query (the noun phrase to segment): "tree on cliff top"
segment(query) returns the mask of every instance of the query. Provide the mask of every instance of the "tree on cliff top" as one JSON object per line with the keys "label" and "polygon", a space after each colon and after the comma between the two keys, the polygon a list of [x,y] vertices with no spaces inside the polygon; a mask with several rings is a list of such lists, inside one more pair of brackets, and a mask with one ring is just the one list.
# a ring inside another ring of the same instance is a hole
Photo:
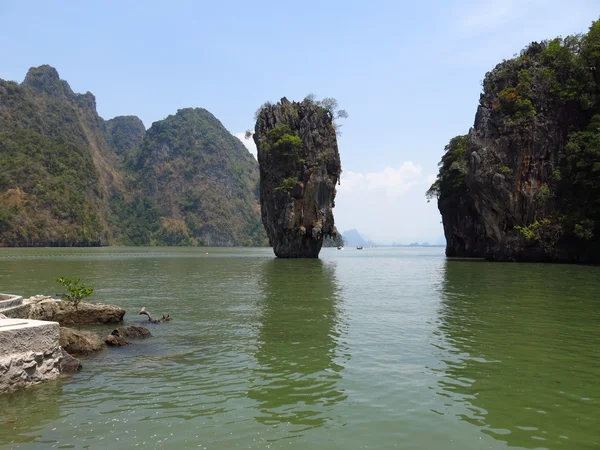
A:
{"label": "tree on cliff top", "polygon": [[316,105],[327,110],[331,115],[333,119],[333,125],[338,135],[342,133],[338,130],[343,126],[337,121],[340,119],[346,119],[348,115],[347,111],[343,109],[339,109],[338,101],[334,98],[330,97],[326,97],[321,100],[317,100],[314,94],[310,93],[305,98],[303,102],[311,103]]}
{"label": "tree on cliff top", "polygon": [[586,61],[588,66],[594,77],[596,84],[600,85],[600,20],[599,20],[592,23],[588,33],[582,40],[581,54],[582,58]]}
{"label": "tree on cliff top", "polygon": [[[309,93],[303,100],[304,103],[312,104],[320,107],[326,110],[330,113],[333,120],[333,125],[338,135],[342,133],[338,130],[343,126],[337,121],[340,119],[344,119],[348,118],[348,114],[346,110],[342,109],[339,109],[339,104],[336,98],[326,97],[321,100],[317,100],[315,94]],[[263,110],[274,105],[271,101],[267,101],[257,109],[254,115],[254,120],[256,121]],[[245,139],[250,139],[253,134],[253,130],[247,130],[245,133]]]}

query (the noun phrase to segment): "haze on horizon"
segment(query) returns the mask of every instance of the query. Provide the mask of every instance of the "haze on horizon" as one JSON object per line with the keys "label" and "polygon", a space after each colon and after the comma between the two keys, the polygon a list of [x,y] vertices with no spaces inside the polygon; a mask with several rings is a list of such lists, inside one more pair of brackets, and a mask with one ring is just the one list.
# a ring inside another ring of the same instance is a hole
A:
{"label": "haze on horizon", "polygon": [[408,3],[389,0],[368,3],[355,1],[303,2],[302,8],[270,1],[226,1],[213,4],[185,1],[130,3],[111,1],[93,4],[65,0],[61,7],[41,1],[0,4],[0,36],[5,45],[0,78],[21,81],[30,67],[45,64],[53,65],[76,92],[90,91],[96,96],[99,114],[106,119],[130,113],[139,116],[147,126],[185,107],[206,107],[252,151],[252,142],[243,139],[243,132],[253,127],[253,114],[264,101],[277,101],[283,96],[299,101],[309,92],[321,97],[335,97],[349,114],[338,140],[343,170],[334,210],[338,230],[358,229],[366,237],[382,244],[420,242],[438,243],[443,234],[436,202],[427,203],[424,193],[435,177],[445,144],[454,136],[467,133],[473,122],[484,75],[503,59],[512,57],[530,42],[584,32],[600,13],[600,5],[594,0],[574,0],[569,3],[552,0],[459,0],[450,4],[441,0]]}

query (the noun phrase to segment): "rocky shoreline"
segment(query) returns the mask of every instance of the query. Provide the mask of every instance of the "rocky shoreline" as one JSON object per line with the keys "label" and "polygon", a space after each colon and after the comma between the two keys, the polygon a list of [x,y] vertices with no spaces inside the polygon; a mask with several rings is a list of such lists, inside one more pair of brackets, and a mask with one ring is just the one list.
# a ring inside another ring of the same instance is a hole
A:
{"label": "rocky shoreline", "polygon": [[144,339],[153,336],[147,328],[135,325],[119,326],[105,336],[94,332],[70,328],[74,326],[102,325],[122,323],[126,310],[115,305],[96,303],[79,303],[76,308],[72,303],[51,297],[39,295],[25,299],[17,295],[0,294],[0,394],[10,392],[43,382],[55,379],[64,374],[71,373],[81,369],[82,364],[75,356],[91,355],[100,351],[109,346],[122,346],[129,345],[128,339]]}

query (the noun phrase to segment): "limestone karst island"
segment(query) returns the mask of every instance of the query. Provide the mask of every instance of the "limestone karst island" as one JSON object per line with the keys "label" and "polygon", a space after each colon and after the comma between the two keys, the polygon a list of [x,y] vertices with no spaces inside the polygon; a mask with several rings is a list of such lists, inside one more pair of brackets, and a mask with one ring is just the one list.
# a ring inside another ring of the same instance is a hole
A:
{"label": "limestone karst island", "polygon": [[3,64],[0,68],[0,448],[347,449],[600,449],[600,332],[600,8],[588,0],[503,2],[345,2],[257,2],[150,1],[52,5],[35,1],[2,7]]}
{"label": "limestone karst island", "polygon": [[429,197],[437,197],[447,243],[446,256],[481,257],[501,261],[532,261],[600,263],[600,25],[597,21],[586,35],[530,43],[517,57],[503,62],[486,74],[474,124],[468,134],[452,138],[441,161],[438,177],[428,192]]}
{"label": "limestone karst island", "polygon": [[337,232],[334,226],[333,210],[337,184],[341,173],[340,157],[338,152],[333,110],[308,98],[301,103],[293,103],[284,98],[276,105],[265,104],[259,111],[255,129],[254,140],[258,150],[258,159],[260,167],[260,195],[263,224],[277,257],[318,257],[324,238],[329,236],[335,238]]}

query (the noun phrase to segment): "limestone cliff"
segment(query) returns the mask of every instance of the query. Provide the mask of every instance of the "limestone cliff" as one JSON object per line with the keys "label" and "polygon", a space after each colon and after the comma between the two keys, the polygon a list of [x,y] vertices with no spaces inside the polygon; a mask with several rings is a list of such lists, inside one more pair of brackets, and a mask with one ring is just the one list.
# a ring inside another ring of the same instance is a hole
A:
{"label": "limestone cliff", "polygon": [[460,152],[450,144],[441,162],[440,173],[430,192],[438,196],[438,205],[443,218],[448,256],[484,256],[491,260],[516,261],[600,262],[600,97],[600,79],[597,68],[600,64],[600,22],[595,22],[587,35],[530,44],[518,57],[501,63],[485,77],[484,86],[474,124]]}
{"label": "limestone cliff", "polygon": [[485,251],[485,232],[466,182],[467,168],[466,151],[468,135],[454,137],[445,148],[446,152],[441,161],[439,175],[427,194],[431,198],[437,196],[438,200],[438,207],[442,216],[442,220],[446,239],[446,257],[482,257]]}
{"label": "limestone cliff", "polygon": [[318,257],[325,237],[334,234],[334,219],[332,211],[336,192],[336,187],[341,171],[341,166],[332,111],[308,99],[298,104],[283,98],[275,105],[266,104],[259,110],[253,137],[257,147],[260,170],[260,199],[263,223],[276,256],[285,258]]}

